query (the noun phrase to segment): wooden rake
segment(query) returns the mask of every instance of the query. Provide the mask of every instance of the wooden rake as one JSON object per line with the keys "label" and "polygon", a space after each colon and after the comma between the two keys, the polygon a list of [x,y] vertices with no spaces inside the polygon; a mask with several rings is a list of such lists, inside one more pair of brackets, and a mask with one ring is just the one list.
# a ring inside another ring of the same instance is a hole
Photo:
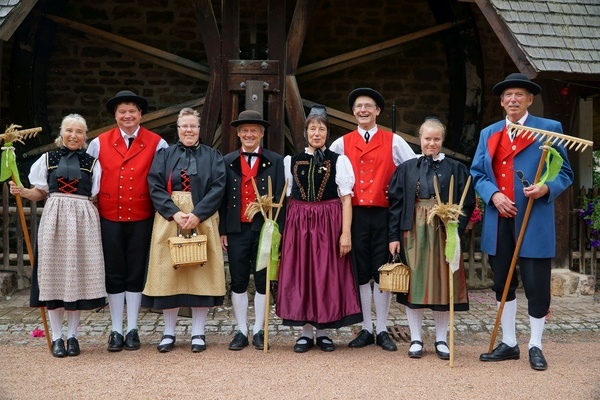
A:
{"label": "wooden rake", "polygon": [[[516,137],[521,136],[527,139],[535,138],[534,139],[544,143],[542,147],[542,153],[533,183],[537,184],[542,173],[545,160],[549,147],[554,146],[562,146],[568,150],[583,151],[589,147],[593,146],[593,142],[591,141],[563,134],[515,124],[510,124],[507,128],[510,132],[514,132]],[[488,352],[492,353],[504,307],[516,265],[533,204],[535,199],[529,196],[522,224],[516,244],[505,284],[490,343]]]}
{"label": "wooden rake", "polygon": [[[17,128],[21,128],[21,126],[15,124],[11,124],[4,133],[0,135],[0,142],[4,141],[5,144],[16,142],[24,144],[23,140],[32,138],[42,131],[41,127],[22,130],[17,130]],[[15,195],[18,212],[23,233],[30,262],[30,266],[34,268],[34,255],[24,212],[21,195]],[[46,307],[40,307],[40,312],[47,344],[50,351],[52,351],[52,347],[46,315]],[[16,173],[14,169],[12,169],[11,177],[13,182],[18,185],[22,184],[19,177]],[[2,147],[3,151],[15,152],[12,146]],[[5,164],[2,168],[9,168]]]}

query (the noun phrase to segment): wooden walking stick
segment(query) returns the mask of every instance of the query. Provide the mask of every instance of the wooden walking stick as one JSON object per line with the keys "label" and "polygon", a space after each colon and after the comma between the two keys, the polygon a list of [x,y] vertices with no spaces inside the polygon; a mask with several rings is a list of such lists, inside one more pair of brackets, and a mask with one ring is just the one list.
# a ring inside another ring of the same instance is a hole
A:
{"label": "wooden walking stick", "polygon": [[[548,150],[552,145],[561,145],[568,149],[572,149],[577,144],[575,151],[583,151],[588,147],[594,144],[590,141],[562,134],[524,126],[515,124],[510,124],[507,128],[511,131],[516,131],[516,137],[522,134],[524,138],[529,139],[533,137],[539,141],[544,141],[542,148],[542,152],[533,184],[537,184],[539,182]],[[516,265],[533,204],[535,199],[529,196],[520,232],[515,247],[504,288],[495,323],[493,330],[488,352],[492,353],[504,307]]]}
{"label": "wooden walking stick", "polygon": [[[43,129],[39,127],[18,131],[19,125],[11,124],[0,137],[0,141],[3,140],[4,144],[2,148],[2,159],[3,163],[2,180],[10,177],[13,182],[18,186],[22,186],[18,171],[16,164],[16,159],[12,143],[16,141],[24,144],[23,139],[28,139],[36,136]],[[15,195],[18,212],[31,267],[34,268],[34,255],[28,230],[22,200],[20,194]],[[46,339],[49,350],[52,351],[51,337],[50,339],[45,307],[40,307],[40,311]]]}

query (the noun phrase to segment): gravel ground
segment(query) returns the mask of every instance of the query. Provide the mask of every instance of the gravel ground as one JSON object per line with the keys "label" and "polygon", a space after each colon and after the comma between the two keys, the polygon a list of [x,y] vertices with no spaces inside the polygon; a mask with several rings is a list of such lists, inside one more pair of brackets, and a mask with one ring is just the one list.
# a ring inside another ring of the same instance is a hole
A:
{"label": "gravel ground", "polygon": [[291,338],[273,337],[270,350],[267,354],[250,347],[238,352],[227,351],[228,336],[207,337],[209,347],[205,352],[197,354],[190,353],[188,338],[181,337],[172,353],[158,354],[153,344],[144,342],[141,351],[110,353],[96,339],[92,344],[81,338],[82,355],[73,358],[57,359],[49,355],[44,339],[22,344],[3,341],[1,347],[0,400],[39,399],[237,399],[277,398],[296,399],[405,399],[600,399],[600,342],[596,332],[552,336],[544,342],[544,352],[549,363],[548,371],[534,371],[528,366],[527,337],[520,336],[522,359],[495,363],[478,362],[479,354],[487,350],[489,334],[456,344],[454,365],[451,369],[447,362],[436,358],[431,337],[425,337],[425,355],[421,360],[408,359],[408,343],[399,343],[399,352],[390,353],[373,346],[362,349],[347,349],[345,339],[335,338],[338,348],[334,353],[324,353],[316,348],[304,354],[293,354]]}

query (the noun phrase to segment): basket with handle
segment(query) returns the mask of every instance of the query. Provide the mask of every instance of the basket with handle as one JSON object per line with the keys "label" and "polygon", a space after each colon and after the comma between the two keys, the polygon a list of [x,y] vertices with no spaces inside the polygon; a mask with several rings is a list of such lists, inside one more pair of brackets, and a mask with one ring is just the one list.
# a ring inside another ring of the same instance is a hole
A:
{"label": "basket with handle", "polygon": [[177,236],[168,238],[169,245],[172,264],[175,269],[186,266],[203,266],[207,261],[207,236],[199,233],[195,230],[189,235],[183,235],[179,226],[178,227]]}
{"label": "basket with handle", "polygon": [[379,273],[379,286],[380,290],[402,293],[408,293],[409,289],[410,275],[410,268],[401,262],[398,254],[395,254],[391,261],[383,265],[378,269]]}

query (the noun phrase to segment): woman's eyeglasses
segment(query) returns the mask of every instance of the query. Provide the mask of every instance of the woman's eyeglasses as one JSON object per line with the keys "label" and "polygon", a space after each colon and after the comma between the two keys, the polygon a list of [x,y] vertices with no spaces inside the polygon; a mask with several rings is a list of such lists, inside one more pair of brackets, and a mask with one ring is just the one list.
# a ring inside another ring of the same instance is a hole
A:
{"label": "woman's eyeglasses", "polygon": [[515,174],[516,174],[518,178],[521,182],[523,186],[523,187],[527,187],[531,186],[531,183],[526,179],[525,178],[524,173],[520,170],[515,170]]}

